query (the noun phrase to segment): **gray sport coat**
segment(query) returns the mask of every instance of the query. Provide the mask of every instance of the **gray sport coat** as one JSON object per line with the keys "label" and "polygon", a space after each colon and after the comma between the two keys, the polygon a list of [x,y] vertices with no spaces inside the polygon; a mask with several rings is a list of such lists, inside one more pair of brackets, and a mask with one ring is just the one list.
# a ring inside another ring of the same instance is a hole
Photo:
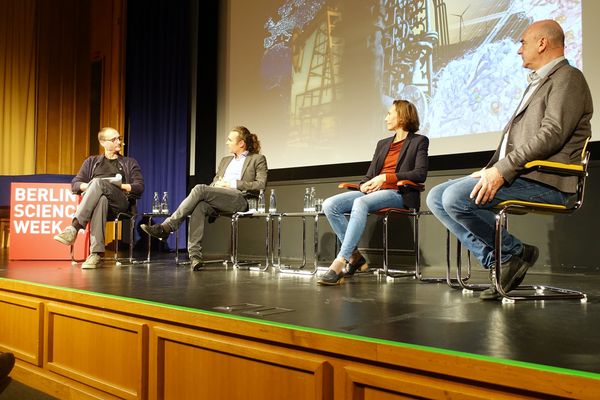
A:
{"label": "gray sport coat", "polygon": [[593,109],[591,93],[582,72],[568,64],[566,59],[557,64],[541,82],[520,111],[513,116],[504,129],[503,134],[510,129],[505,157],[499,161],[500,144],[487,167],[496,166],[509,185],[516,178],[525,178],[540,182],[567,193],[576,193],[577,178],[538,172],[522,173],[525,163],[535,160],[544,160],[563,163],[579,163],[584,144],[587,138],[591,136],[591,120]]}
{"label": "gray sport coat", "polygon": [[[237,189],[239,190],[245,195],[257,196],[260,190],[266,188],[268,170],[266,158],[263,154],[249,154],[245,159],[242,169],[241,180],[237,180]],[[213,185],[218,179],[223,177],[228,165],[233,159],[233,155],[225,157],[221,160],[217,170],[217,173],[211,185]]]}

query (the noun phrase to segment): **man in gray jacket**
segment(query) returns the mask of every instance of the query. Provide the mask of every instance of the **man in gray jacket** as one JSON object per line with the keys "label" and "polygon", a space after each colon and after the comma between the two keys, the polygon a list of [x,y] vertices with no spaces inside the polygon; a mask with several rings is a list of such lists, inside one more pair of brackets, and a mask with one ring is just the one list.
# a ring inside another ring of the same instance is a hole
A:
{"label": "man in gray jacket", "polygon": [[83,270],[97,268],[100,264],[102,259],[101,255],[105,249],[105,226],[108,218],[113,218],[120,212],[128,212],[144,191],[144,180],[138,163],[135,159],[121,155],[122,144],[119,132],[112,128],[106,127],[99,130],[98,137],[99,143],[104,149],[104,154],[88,157],[71,183],[73,192],[79,194],[84,193],[82,200],[77,208],[71,225],[53,238],[64,245],[71,245],[77,240],[77,232],[91,222],[90,229],[90,254],[82,266]]}
{"label": "man in gray jacket", "polygon": [[247,128],[241,126],[232,129],[228,135],[227,146],[233,155],[224,157],[220,163],[215,178],[210,185],[196,185],[169,218],[161,224],[151,225],[142,224],[141,228],[150,235],[160,239],[165,239],[180,226],[187,217],[191,216],[188,240],[188,252],[193,270],[199,270],[203,266],[201,241],[203,236],[206,217],[215,217],[220,212],[233,213],[248,210],[247,196],[257,196],[260,190],[266,187],[268,167],[265,156],[260,154],[260,143],[256,134],[251,133]]}
{"label": "man in gray jacket", "polygon": [[[428,195],[427,204],[433,213],[471,252],[487,270],[494,266],[494,251],[495,219],[492,208],[504,200],[511,199],[564,205],[570,201],[576,191],[577,178],[537,172],[523,173],[525,163],[535,160],[544,160],[565,163],[579,163],[586,140],[591,136],[592,98],[589,88],[581,71],[569,65],[564,56],[564,33],[559,24],[551,20],[545,20],[532,23],[523,33],[519,50],[524,67],[534,71],[528,76],[530,82],[516,111],[504,129],[501,142],[487,166],[469,176],[446,182],[433,188]],[[536,247],[522,243],[519,239],[505,231],[502,240],[502,288],[507,292],[517,287],[524,278],[528,268],[536,262],[539,253]],[[493,286],[481,295],[482,299],[497,299],[499,295]]]}

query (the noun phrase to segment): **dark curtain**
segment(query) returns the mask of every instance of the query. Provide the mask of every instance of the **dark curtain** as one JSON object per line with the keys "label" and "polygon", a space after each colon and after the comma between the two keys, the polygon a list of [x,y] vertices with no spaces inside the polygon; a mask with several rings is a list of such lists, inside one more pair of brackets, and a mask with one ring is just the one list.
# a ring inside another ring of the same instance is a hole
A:
{"label": "dark curtain", "polygon": [[[150,212],[154,192],[168,192],[170,212],[186,197],[188,156],[190,79],[189,54],[190,36],[189,31],[190,9],[188,0],[128,0],[127,5],[126,83],[126,111],[128,118],[128,155],[137,159],[142,169],[145,181],[145,191],[138,203],[139,212]],[[174,248],[174,238],[170,238],[169,245]],[[180,240],[180,247],[185,247],[185,240]],[[181,237],[186,237],[181,230]]]}

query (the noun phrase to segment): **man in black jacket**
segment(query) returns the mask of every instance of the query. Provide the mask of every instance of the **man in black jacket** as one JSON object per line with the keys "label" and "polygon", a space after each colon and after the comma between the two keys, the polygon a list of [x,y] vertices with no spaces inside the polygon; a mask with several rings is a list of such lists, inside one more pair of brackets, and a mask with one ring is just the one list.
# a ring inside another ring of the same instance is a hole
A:
{"label": "man in black jacket", "polygon": [[119,213],[128,211],[144,191],[144,182],[140,167],[135,159],[122,156],[120,152],[122,147],[120,133],[112,128],[107,127],[101,129],[98,134],[98,140],[105,151],[103,155],[90,156],[83,163],[77,175],[72,181],[72,190],[76,193],[85,193],[77,209],[71,225],[53,238],[66,245],[72,245],[77,237],[77,232],[91,222],[90,233],[90,254],[82,265],[82,269],[91,269],[99,266],[104,248],[105,227],[107,219]]}

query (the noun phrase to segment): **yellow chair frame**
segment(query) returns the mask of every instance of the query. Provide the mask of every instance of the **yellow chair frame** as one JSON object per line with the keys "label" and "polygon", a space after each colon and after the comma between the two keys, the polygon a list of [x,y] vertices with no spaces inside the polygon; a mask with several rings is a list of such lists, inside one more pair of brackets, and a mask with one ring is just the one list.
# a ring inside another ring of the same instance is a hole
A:
{"label": "yellow chair frame", "polygon": [[[568,206],[515,200],[507,200],[497,205],[494,209],[496,213],[495,236],[495,260],[501,260],[502,253],[501,244],[502,230],[506,227],[509,214],[518,215],[524,215],[529,213],[540,214],[569,214],[573,213],[582,207],[585,193],[585,185],[588,174],[588,168],[590,153],[586,151],[587,141],[582,153],[581,163],[575,164],[567,164],[538,160],[530,162],[525,165],[526,170],[534,170],[547,173],[578,177],[577,192],[577,199],[573,204]],[[503,302],[513,303],[522,300],[545,300],[568,299],[580,299],[582,303],[587,301],[586,294],[580,291],[541,285],[522,285],[514,290],[534,290],[536,294],[512,295],[505,292],[501,286],[501,263],[496,262],[492,273],[493,275],[492,281],[501,297]]]}

